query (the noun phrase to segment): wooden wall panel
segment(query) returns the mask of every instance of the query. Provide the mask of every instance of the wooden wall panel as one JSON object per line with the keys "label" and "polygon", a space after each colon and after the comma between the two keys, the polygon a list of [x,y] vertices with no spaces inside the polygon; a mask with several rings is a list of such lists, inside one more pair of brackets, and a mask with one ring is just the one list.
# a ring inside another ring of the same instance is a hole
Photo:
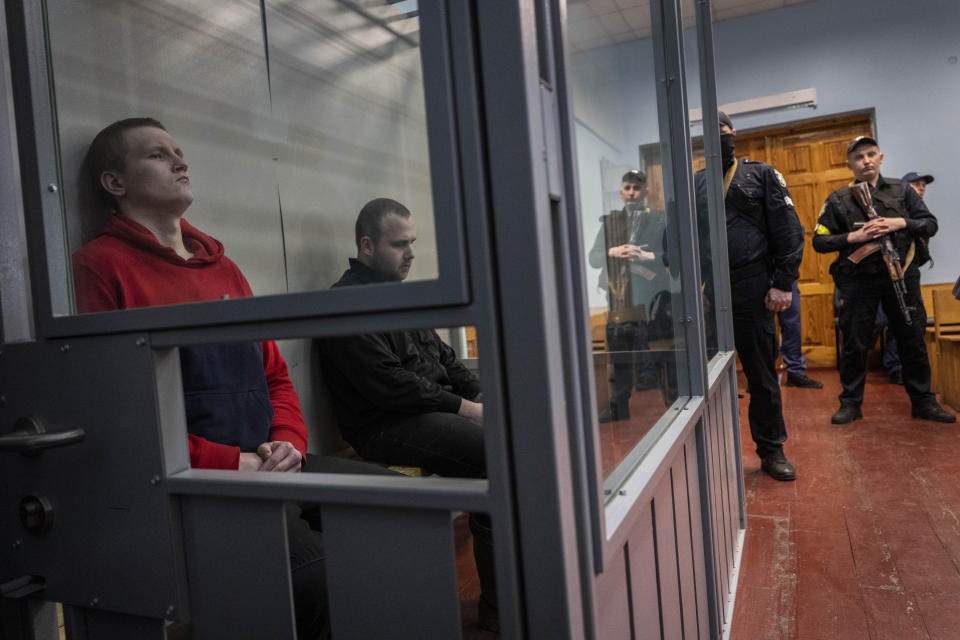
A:
{"label": "wooden wall panel", "polygon": [[726,601],[729,591],[729,566],[727,560],[728,516],[724,508],[723,488],[720,479],[721,462],[717,436],[715,406],[718,401],[715,393],[711,402],[705,410],[703,420],[705,435],[705,448],[707,484],[709,493],[712,540],[712,548],[714,552],[714,574],[716,578],[716,605],[719,611],[723,610],[722,603]]}
{"label": "wooden wall panel", "polygon": [[[707,586],[706,560],[703,531],[704,522],[702,517],[701,506],[705,501],[701,500],[699,485],[699,467],[695,438],[685,446],[684,455],[687,478],[688,507],[690,516],[691,542],[693,549],[694,572],[695,576],[698,607],[697,611],[699,635],[700,640],[706,640],[710,639],[709,616],[709,594]],[[702,424],[698,429],[702,431]]]}
{"label": "wooden wall panel", "polygon": [[812,159],[812,151],[810,145],[797,145],[793,147],[786,149],[783,154],[783,163],[778,167],[784,175],[812,171],[813,166]]}
{"label": "wooden wall panel", "polygon": [[689,506],[690,498],[687,491],[687,473],[684,447],[671,470],[671,480],[673,499],[673,516],[676,538],[682,617],[684,638],[700,638],[697,610],[699,601],[694,563],[694,551]]}
{"label": "wooden wall panel", "polygon": [[674,522],[673,496],[669,473],[658,487],[653,500],[653,515],[655,531],[657,566],[660,590],[660,597],[662,633],[664,638],[683,638],[683,628],[676,538]]}
{"label": "wooden wall panel", "polygon": [[[672,458],[663,462],[655,485],[643,490],[647,500],[632,507],[639,513],[623,523],[628,528],[614,537],[622,546],[608,558],[606,571],[595,579],[597,638],[712,640],[719,637],[728,600],[736,546],[740,536],[740,518],[737,449],[732,434],[736,417],[731,396],[735,373],[732,360],[710,393],[700,422],[675,449]],[[698,441],[703,445],[698,453]]]}
{"label": "wooden wall panel", "polygon": [[658,578],[658,565],[655,547],[655,531],[652,518],[652,505],[648,506],[637,521],[628,539],[626,556],[628,569],[631,580],[634,632],[633,638],[640,640],[659,640],[661,636],[659,595],[661,590]]}
{"label": "wooden wall panel", "polygon": [[[630,587],[630,578],[627,561],[627,546],[619,550],[610,560],[604,572],[595,577],[594,596],[599,640],[620,640],[631,637]],[[659,623],[656,624],[657,636],[659,639]],[[654,613],[656,613],[656,601],[654,600]]]}
{"label": "wooden wall panel", "polygon": [[[824,144],[824,156],[826,168],[847,169],[846,158],[846,147],[855,135],[848,138],[839,140],[833,140],[829,141]],[[857,134],[860,135],[867,135],[865,134]]]}

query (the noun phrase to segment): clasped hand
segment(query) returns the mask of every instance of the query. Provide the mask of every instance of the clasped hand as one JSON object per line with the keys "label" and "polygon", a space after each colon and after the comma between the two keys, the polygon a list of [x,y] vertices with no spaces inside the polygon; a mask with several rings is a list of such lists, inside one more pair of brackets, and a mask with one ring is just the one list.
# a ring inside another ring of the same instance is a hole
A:
{"label": "clasped hand", "polygon": [[652,252],[644,250],[649,245],[645,244],[641,245],[625,244],[608,249],[608,254],[610,257],[626,259],[637,262],[648,262],[654,260],[655,256]]}
{"label": "clasped hand", "polygon": [[272,441],[263,443],[258,447],[256,453],[244,452],[240,453],[239,470],[243,471],[284,472],[300,472],[304,456],[289,442],[283,441]]}
{"label": "clasped hand", "polygon": [[898,217],[887,218],[883,217],[879,217],[869,220],[859,229],[850,233],[847,240],[851,243],[859,243],[871,241],[898,230],[906,228],[906,219]]}

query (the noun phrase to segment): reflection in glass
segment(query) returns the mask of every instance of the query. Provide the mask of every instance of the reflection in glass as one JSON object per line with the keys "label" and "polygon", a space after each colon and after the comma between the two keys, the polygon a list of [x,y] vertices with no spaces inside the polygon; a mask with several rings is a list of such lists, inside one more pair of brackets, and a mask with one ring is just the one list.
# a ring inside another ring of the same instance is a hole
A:
{"label": "reflection in glass", "polygon": [[588,267],[589,299],[602,466],[606,490],[610,494],[659,433],[653,426],[668,424],[672,405],[679,399],[678,366],[685,360],[683,339],[673,315],[681,289],[679,275],[670,265],[678,265],[676,213],[665,195],[663,163],[669,161],[669,142],[662,137],[648,5],[639,5],[629,10],[586,2],[569,2],[568,11],[572,80],[576,126],[581,222]]}
{"label": "reflection in glass", "polygon": [[95,133],[113,121],[147,115],[163,122],[179,145],[188,163],[194,202],[185,215],[190,224],[222,242],[257,294],[324,289],[338,278],[342,264],[353,251],[353,220],[364,203],[378,196],[396,197],[421,214],[418,224],[420,254],[409,275],[409,279],[436,279],[437,268],[417,3],[326,1],[308,3],[226,1],[209,4],[170,0],[105,3],[92,0],[46,0],[47,34],[59,149],[60,190],[70,253],[98,235],[113,209],[101,203],[81,164]]}

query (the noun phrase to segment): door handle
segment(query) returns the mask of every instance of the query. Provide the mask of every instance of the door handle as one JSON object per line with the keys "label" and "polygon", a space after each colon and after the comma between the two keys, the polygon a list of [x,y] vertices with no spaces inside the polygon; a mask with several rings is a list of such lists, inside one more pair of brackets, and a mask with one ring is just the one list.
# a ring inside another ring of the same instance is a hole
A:
{"label": "door handle", "polygon": [[47,433],[41,422],[33,416],[26,416],[18,419],[14,425],[15,429],[10,434],[0,437],[0,452],[9,451],[19,452],[28,455],[36,455],[45,449],[73,444],[82,441],[85,437],[85,431],[81,428],[64,431]]}

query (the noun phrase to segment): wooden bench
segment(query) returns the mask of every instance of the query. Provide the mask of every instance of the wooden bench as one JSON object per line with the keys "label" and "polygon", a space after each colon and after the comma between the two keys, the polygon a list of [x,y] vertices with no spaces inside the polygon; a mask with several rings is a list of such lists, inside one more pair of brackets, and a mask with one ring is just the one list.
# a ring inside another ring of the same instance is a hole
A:
{"label": "wooden bench", "polygon": [[342,458],[376,465],[407,476],[416,477],[420,477],[424,475],[421,467],[412,466],[391,465],[368,460],[360,456],[349,444],[346,448],[336,452],[335,456]]}
{"label": "wooden bench", "polygon": [[943,335],[938,342],[940,349],[939,363],[942,386],[941,394],[944,403],[960,413],[960,334]]}
{"label": "wooden bench", "polygon": [[[960,300],[955,299],[950,290],[938,289],[932,291],[932,296],[934,321],[932,335],[933,348],[928,350],[932,376],[931,389],[943,394],[944,401],[958,409],[960,392],[960,360],[956,360],[960,355],[958,351],[958,341],[960,341]],[[952,403],[947,397],[954,398]]]}

